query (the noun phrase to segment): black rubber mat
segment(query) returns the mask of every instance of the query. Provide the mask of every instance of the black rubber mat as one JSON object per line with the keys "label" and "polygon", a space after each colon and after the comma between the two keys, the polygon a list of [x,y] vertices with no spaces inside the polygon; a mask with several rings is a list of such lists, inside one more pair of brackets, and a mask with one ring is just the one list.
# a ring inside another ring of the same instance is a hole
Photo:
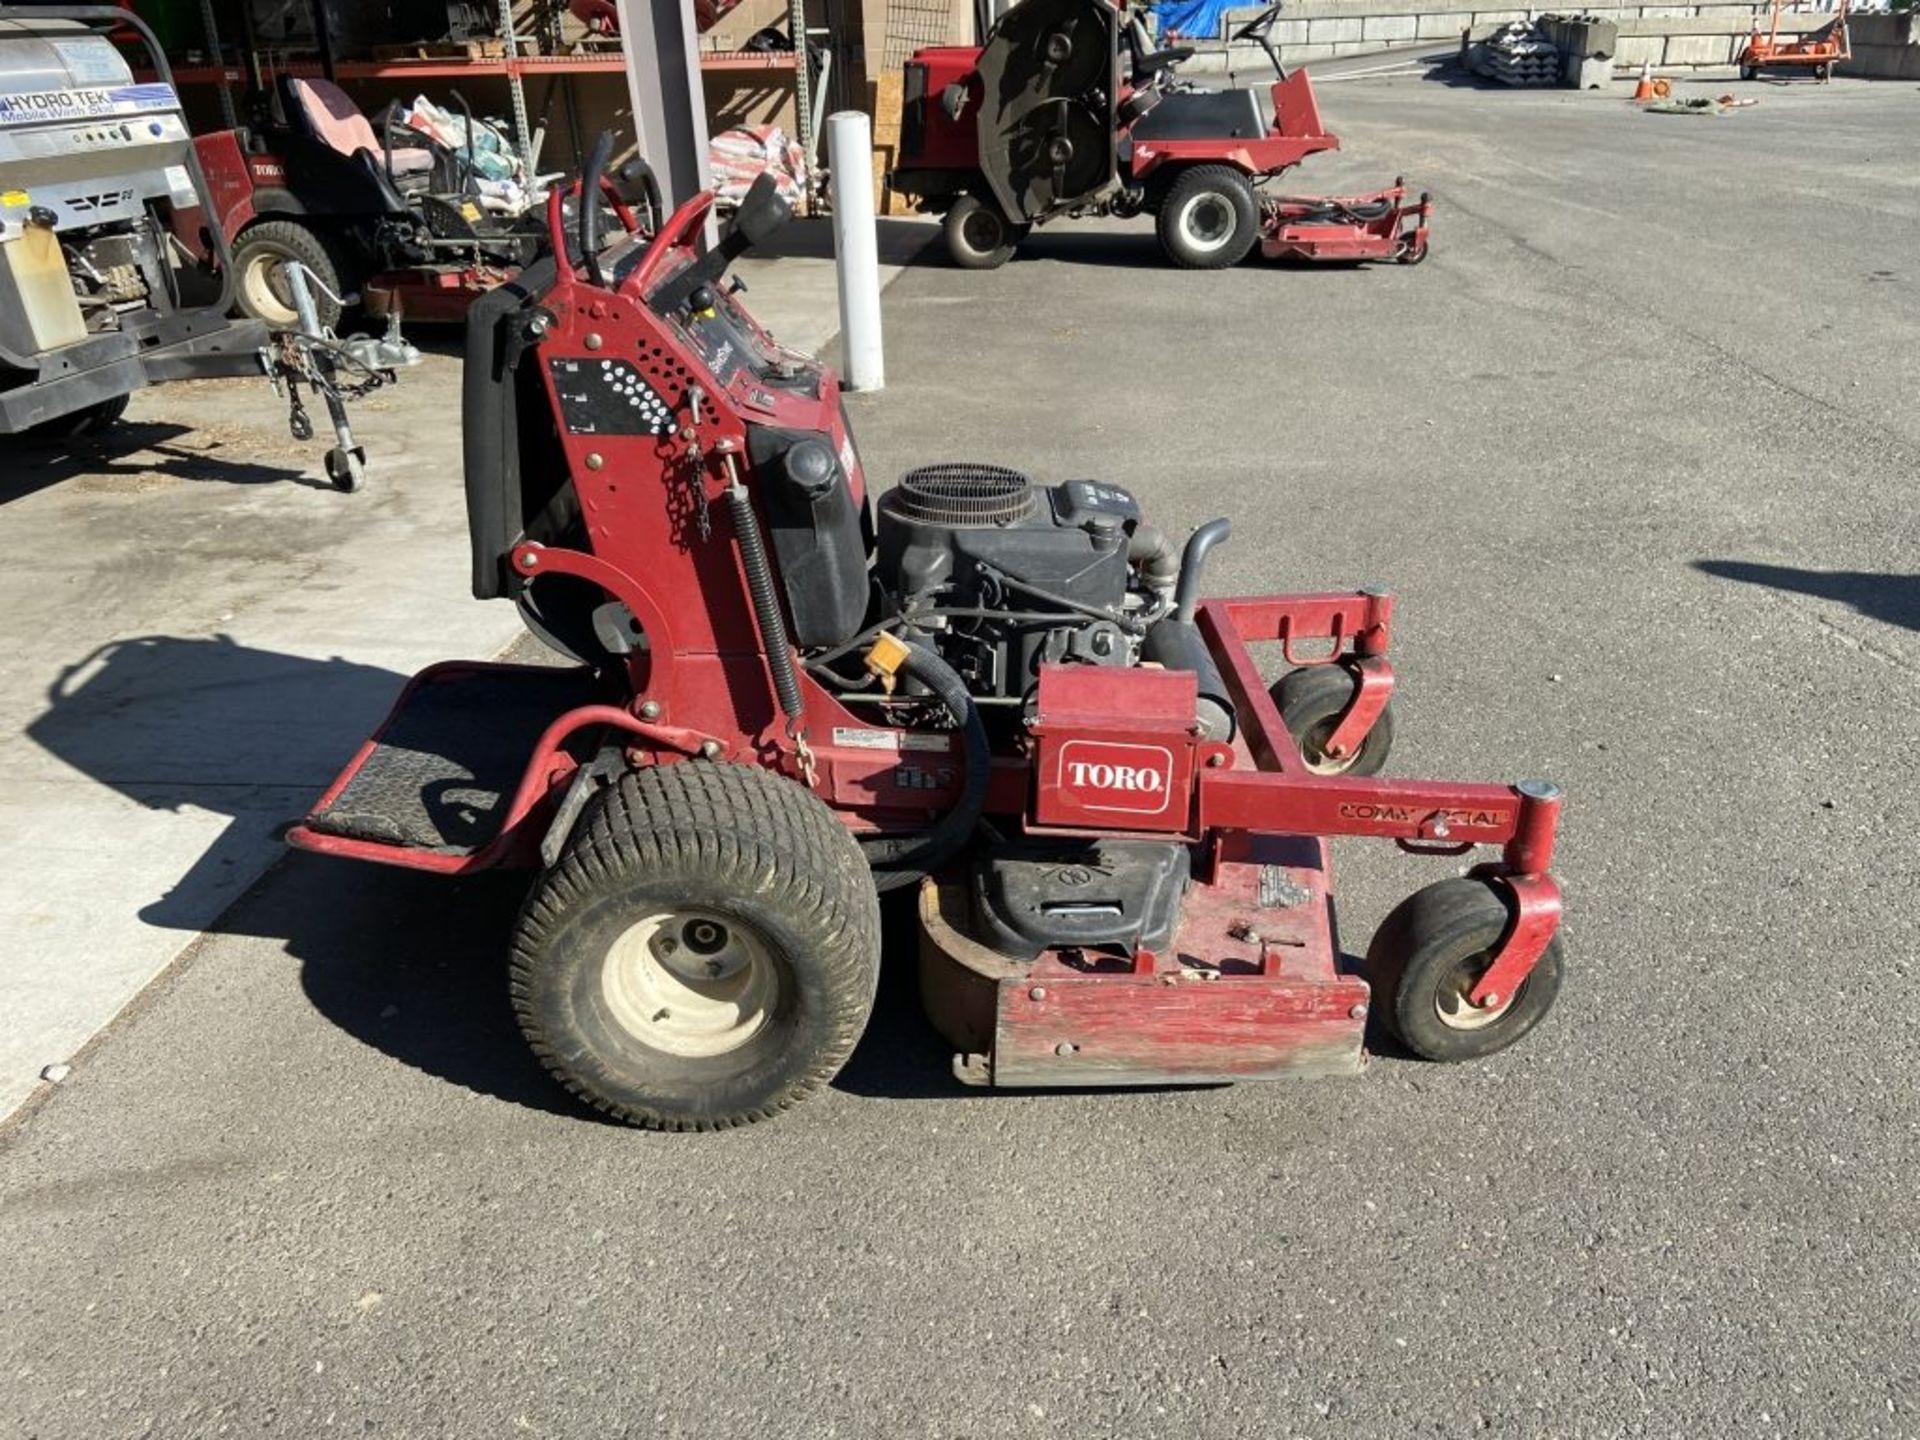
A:
{"label": "black rubber mat", "polygon": [[456,854],[478,850],[496,835],[542,731],[564,711],[599,699],[591,671],[584,668],[461,671],[418,686],[392,721],[378,746],[331,805],[309,816],[307,826],[322,833]]}

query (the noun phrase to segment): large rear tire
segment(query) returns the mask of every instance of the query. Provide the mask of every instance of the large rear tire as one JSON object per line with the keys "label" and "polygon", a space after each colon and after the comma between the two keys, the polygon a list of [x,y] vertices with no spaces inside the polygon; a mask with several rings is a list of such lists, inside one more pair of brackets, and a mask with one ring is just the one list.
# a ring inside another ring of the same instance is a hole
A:
{"label": "large rear tire", "polygon": [[318,232],[295,220],[269,220],[258,222],[242,232],[234,246],[235,302],[242,313],[277,330],[290,330],[298,327],[298,316],[280,268],[288,259],[302,263],[331,295],[318,290],[313,294],[319,321],[329,328],[337,327],[343,309],[333,296],[346,294],[342,266],[331,244]]}
{"label": "large rear tire", "polygon": [[525,905],[512,947],[511,1000],[533,1051],[562,1084],[594,1108],[633,1125],[660,1130],[714,1130],[770,1118],[828,1082],[848,1059],[868,1020],[877,986],[880,943],[878,898],[858,844],[825,804],[797,783],[756,767],[689,761],[625,774],[582,821],[559,862],[542,876]]}
{"label": "large rear tire", "polygon": [[1160,204],[1156,228],[1162,249],[1177,266],[1194,269],[1222,269],[1238,263],[1250,252],[1259,234],[1259,207],[1251,185],[1242,172],[1225,165],[1203,165],[1187,170],[1175,179]]}

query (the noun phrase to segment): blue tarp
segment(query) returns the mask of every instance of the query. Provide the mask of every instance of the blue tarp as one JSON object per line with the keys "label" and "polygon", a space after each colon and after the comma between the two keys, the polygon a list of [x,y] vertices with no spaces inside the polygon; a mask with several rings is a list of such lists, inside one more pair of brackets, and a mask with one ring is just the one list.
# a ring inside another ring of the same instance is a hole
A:
{"label": "blue tarp", "polygon": [[1231,9],[1248,9],[1250,0],[1154,0],[1153,7],[1161,36],[1176,32],[1183,38],[1212,40],[1220,38],[1224,18]]}

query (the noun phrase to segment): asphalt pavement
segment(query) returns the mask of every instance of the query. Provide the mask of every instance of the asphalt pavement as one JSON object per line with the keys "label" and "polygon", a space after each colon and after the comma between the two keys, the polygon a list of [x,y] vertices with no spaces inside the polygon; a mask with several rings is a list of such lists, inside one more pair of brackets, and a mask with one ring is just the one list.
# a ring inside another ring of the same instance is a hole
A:
{"label": "asphalt pavement", "polygon": [[[1164,268],[1142,223],[1044,230],[999,273],[915,265],[887,293],[889,389],[853,404],[869,472],[958,457],[1127,484],[1172,532],[1223,513],[1236,523],[1211,577],[1217,591],[1388,583],[1397,590],[1398,774],[1484,779],[1550,776],[1565,786],[1569,980],[1557,1011],[1515,1051],[1456,1069],[1382,1059],[1360,1080],[1143,1093],[997,1094],[960,1090],[910,994],[911,934],[895,923],[881,1013],[837,1086],[776,1123],[714,1137],[642,1136],[580,1114],[522,1051],[507,1007],[503,939],[519,895],[511,881],[448,882],[296,855],[265,878],[0,1143],[0,1434],[32,1438],[366,1433],[403,1436],[1904,1436],[1920,1434],[1920,1112],[1915,1099],[1920,593],[1916,514],[1920,98],[1909,85],[1740,86],[1763,104],[1719,119],[1647,116],[1600,96],[1483,92],[1416,80],[1330,86],[1322,106],[1348,148],[1300,174],[1298,189],[1374,184],[1401,170],[1439,199],[1432,257],[1419,268]],[[1394,901],[1447,866],[1348,840],[1334,850],[1344,938],[1357,950]]]}

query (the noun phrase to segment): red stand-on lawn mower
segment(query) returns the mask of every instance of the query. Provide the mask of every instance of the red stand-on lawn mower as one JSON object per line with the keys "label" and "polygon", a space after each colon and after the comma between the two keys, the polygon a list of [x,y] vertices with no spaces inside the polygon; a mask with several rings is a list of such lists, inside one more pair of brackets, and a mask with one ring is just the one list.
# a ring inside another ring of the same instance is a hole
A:
{"label": "red stand-on lawn mower", "polygon": [[1417,263],[1427,252],[1431,199],[1409,200],[1403,181],[1373,194],[1347,197],[1269,197],[1258,188],[1316,152],[1338,149],[1339,139],[1325,130],[1308,74],[1284,69],[1269,33],[1282,5],[1272,4],[1234,33],[1263,47],[1279,78],[1268,88],[1201,89],[1174,78],[1191,47],[1154,48],[1138,15],[1103,0],[1023,0],[995,22],[982,47],[929,47],[916,52],[905,66],[899,158],[890,185],[944,218],[945,241],[956,264],[985,270],[1005,263],[1032,227],[1064,216],[1152,214],[1163,251],[1178,265],[1206,270],[1234,265],[1258,245],[1266,258]]}
{"label": "red stand-on lawn mower", "polygon": [[[1000,1086],[1146,1085],[1360,1072],[1370,1021],[1433,1060],[1479,1058],[1514,1042],[1541,1020],[1561,986],[1560,893],[1549,873],[1562,797],[1556,787],[1378,779],[1392,737],[1391,596],[1380,590],[1202,599],[1203,567],[1230,527],[1215,519],[1175,546],[1122,487],[1087,478],[1046,485],[992,464],[930,464],[873,500],[831,370],[774,344],[724,283],[728,262],[786,217],[769,179],[756,183],[718,247],[699,251],[712,193],[689,200],[657,230],[598,237],[604,140],[587,167],[576,235],[551,200],[552,253],[472,309],[465,365],[466,473],[476,596],[514,598],[532,628],[579,663],[562,668],[454,662],[417,675],[377,732],[290,837],[302,849],[450,874],[514,865],[540,871],[512,939],[512,1000],[531,1047],[589,1105],[638,1125],[691,1130],[774,1115],[834,1076],[866,1026],[881,964],[879,892],[917,890],[922,995],[964,1082]],[[1489,864],[1418,891],[1388,917],[1361,964],[1342,954],[1333,932],[1326,837],[1382,837],[1424,854],[1497,847]],[[1275,641],[1295,668],[1269,688],[1249,647]]]}
{"label": "red stand-on lawn mower", "polygon": [[[319,297],[323,322],[338,324],[342,299],[357,291],[370,316],[399,313],[418,321],[460,321],[471,301],[516,273],[540,249],[544,227],[539,214],[501,214],[488,210],[474,153],[475,121],[462,101],[467,143],[452,147],[406,129],[390,106],[377,129],[340,87],[327,79],[280,76],[270,89],[254,93],[257,124],[196,137],[195,149],[217,207],[210,221],[230,238],[235,260],[237,301],[242,312],[278,327],[294,323],[294,304],[280,267],[297,260],[331,293]],[[182,237],[190,245],[206,245],[207,216],[183,216]]]}

